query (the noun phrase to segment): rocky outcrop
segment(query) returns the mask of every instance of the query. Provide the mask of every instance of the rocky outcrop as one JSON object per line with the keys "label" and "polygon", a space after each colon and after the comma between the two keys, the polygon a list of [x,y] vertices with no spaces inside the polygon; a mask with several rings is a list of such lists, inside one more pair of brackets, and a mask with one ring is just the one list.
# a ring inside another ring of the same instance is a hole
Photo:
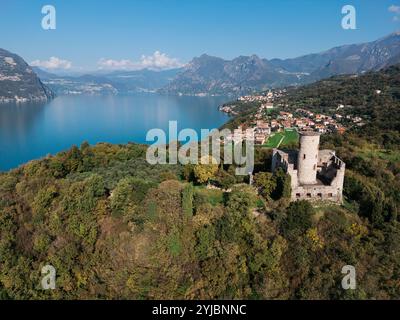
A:
{"label": "rocky outcrop", "polygon": [[0,103],[9,102],[21,102],[46,101],[54,97],[54,95],[52,91],[44,85],[32,69],[22,58],[17,55],[3,49],[0,49]]}

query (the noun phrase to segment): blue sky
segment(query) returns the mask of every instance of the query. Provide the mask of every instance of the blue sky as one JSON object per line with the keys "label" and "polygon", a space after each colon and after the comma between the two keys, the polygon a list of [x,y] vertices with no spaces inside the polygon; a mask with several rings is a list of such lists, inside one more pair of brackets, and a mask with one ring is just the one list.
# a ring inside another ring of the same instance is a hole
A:
{"label": "blue sky", "polygon": [[[159,67],[181,65],[204,53],[230,59],[240,55],[256,54],[266,58],[287,58],[324,50],[338,45],[371,41],[400,29],[400,0],[190,0],[49,0],[45,1],[31,0],[1,0],[0,23],[0,47],[17,53],[28,61],[52,67],[67,68],[71,71],[76,70],[95,70],[99,68],[136,68],[155,65]],[[341,28],[341,8],[348,3],[356,7],[357,13],[357,30],[345,30]],[[42,5],[54,5],[57,11],[57,29],[44,31],[41,27]]]}

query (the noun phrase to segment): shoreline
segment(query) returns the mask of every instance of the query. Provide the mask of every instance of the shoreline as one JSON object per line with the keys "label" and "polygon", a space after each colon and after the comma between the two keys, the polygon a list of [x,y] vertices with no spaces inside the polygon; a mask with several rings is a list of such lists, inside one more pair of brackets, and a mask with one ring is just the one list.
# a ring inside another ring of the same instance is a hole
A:
{"label": "shoreline", "polygon": [[[0,173],[3,174],[19,168],[32,161],[37,161],[45,158],[48,156],[56,156],[58,153],[67,151],[74,145],[78,146],[85,142],[89,142],[91,146],[99,144],[128,145],[126,144],[151,145],[152,141],[147,142],[140,138],[131,138],[127,137],[116,142],[111,130],[108,141],[100,136],[99,140],[93,141],[90,130],[99,132],[99,128],[102,128],[100,123],[96,130],[90,129],[87,136],[79,141],[73,141],[67,146],[60,146],[60,148],[53,150],[49,149],[44,151],[40,156],[24,159],[20,161],[8,161],[7,152],[3,152],[3,158],[6,163],[0,163]],[[73,95],[57,95],[55,98],[47,101],[39,101],[23,103],[10,102],[8,103],[0,104],[0,110],[4,107],[5,116],[7,113],[7,106],[11,109],[14,107],[21,108],[15,110],[29,110],[28,107],[41,106],[45,107],[50,105],[55,100],[62,98],[72,99],[76,98],[93,99],[99,99],[104,97],[100,95],[81,95],[77,96]],[[227,124],[233,118],[218,110],[219,106],[229,100],[229,97],[222,102],[216,102],[212,107],[216,113],[223,115],[223,123],[209,127],[206,125],[199,126],[203,129],[218,129]],[[172,97],[181,98],[185,97],[190,98],[219,98],[217,97],[206,97],[172,96],[155,93],[138,93],[140,94],[135,94],[111,96],[112,97],[118,97],[147,96]],[[17,111],[17,120],[22,119],[23,115],[18,114],[21,111]],[[200,136],[200,129],[196,128],[199,138]],[[24,148],[22,144],[19,145],[17,140],[17,147]],[[11,159],[19,159],[19,154],[15,157],[11,157]],[[200,102],[201,106],[208,108],[208,104],[204,105]],[[142,137],[146,137],[146,132],[144,132]],[[115,111],[118,113],[123,112],[123,108],[121,111]],[[4,147],[5,149],[7,145],[7,140],[5,140],[6,143]],[[171,120],[167,118],[166,123]],[[25,137],[29,141],[30,137]],[[186,105],[182,105],[183,109]],[[7,131],[5,131],[6,137],[7,135]]]}

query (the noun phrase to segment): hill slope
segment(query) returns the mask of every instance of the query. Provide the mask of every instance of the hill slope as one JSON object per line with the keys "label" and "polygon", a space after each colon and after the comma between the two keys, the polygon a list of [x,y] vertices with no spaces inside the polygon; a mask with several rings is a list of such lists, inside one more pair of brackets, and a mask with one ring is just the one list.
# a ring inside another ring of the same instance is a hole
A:
{"label": "hill slope", "polygon": [[344,114],[349,114],[361,116],[368,122],[368,126],[359,130],[365,133],[375,130],[391,130],[400,132],[400,64],[392,66],[385,68],[379,71],[371,72],[360,75],[335,76],[309,85],[298,88],[290,88],[288,92],[278,103],[285,105],[297,107],[304,107],[319,112],[325,112],[330,111],[334,113],[339,104],[346,106],[343,110]]}

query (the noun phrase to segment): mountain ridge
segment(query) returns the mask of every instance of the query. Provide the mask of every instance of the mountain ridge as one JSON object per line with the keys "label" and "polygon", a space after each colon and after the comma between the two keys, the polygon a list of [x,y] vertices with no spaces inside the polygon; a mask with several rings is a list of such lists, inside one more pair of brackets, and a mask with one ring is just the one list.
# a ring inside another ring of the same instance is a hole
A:
{"label": "mountain ridge", "polygon": [[42,82],[29,65],[19,56],[4,49],[0,49],[0,103],[7,102],[22,102],[45,101],[52,99],[54,97],[54,93],[45,85]]}
{"label": "mountain ridge", "polygon": [[[159,91],[160,93],[189,95],[218,94],[227,94],[232,95],[245,94],[270,88],[307,84],[335,75],[348,74],[358,74],[372,70],[378,70],[397,63],[400,59],[400,33],[396,32],[371,42],[339,46],[320,52],[287,59],[263,59],[256,55],[238,57],[231,60],[227,60],[205,54],[193,59],[173,81]],[[207,73],[210,68],[211,72]]]}
{"label": "mountain ridge", "polygon": [[[34,67],[29,67],[23,59],[15,55],[16,59],[25,73],[24,77],[29,89],[23,87],[18,88],[19,73],[6,62],[5,58],[13,59],[12,54],[7,51],[0,57],[0,74],[2,81],[2,93],[0,90],[0,100],[6,101],[23,100],[45,100],[51,98],[53,90],[56,94],[127,94],[144,92],[177,95],[226,95],[237,96],[281,87],[296,86],[307,84],[336,75],[349,74],[361,74],[368,71],[379,70],[400,62],[400,32],[395,32],[371,42],[339,46],[317,53],[313,53],[295,58],[283,59],[266,59],[254,54],[249,56],[242,55],[230,60],[206,54],[194,58],[182,68],[157,71],[146,69],[130,71],[119,70],[107,72],[82,74],[73,76],[59,75]],[[25,93],[31,89],[31,95],[19,96],[18,92]],[[6,72],[1,72],[1,66],[4,70],[8,68]],[[34,72],[39,78],[35,77]]]}

